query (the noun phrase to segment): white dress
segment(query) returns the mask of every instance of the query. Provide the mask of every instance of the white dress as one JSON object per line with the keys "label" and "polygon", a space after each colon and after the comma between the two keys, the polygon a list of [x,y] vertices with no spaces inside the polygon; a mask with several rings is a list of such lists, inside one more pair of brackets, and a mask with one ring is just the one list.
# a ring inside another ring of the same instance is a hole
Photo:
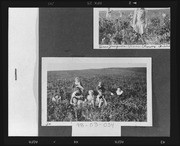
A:
{"label": "white dress", "polygon": [[140,8],[136,8],[138,9],[135,9],[134,14],[133,23],[133,27],[135,31],[141,35],[145,32],[146,22],[146,18],[145,9]]}
{"label": "white dress", "polygon": [[122,91],[117,90],[116,93],[116,94],[120,96],[121,94],[122,96],[123,91],[121,90]]}

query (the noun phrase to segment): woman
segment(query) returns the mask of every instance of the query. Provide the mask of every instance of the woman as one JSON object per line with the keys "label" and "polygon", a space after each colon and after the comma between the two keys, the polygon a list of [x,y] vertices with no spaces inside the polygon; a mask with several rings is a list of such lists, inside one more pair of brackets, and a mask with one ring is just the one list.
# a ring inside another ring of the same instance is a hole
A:
{"label": "woman", "polygon": [[137,34],[138,36],[137,40],[138,39],[141,38],[142,42],[145,43],[145,40],[143,36],[145,33],[145,31],[147,23],[145,8],[139,8],[135,9],[134,13],[133,24],[133,28]]}
{"label": "woman", "polygon": [[109,20],[111,19],[111,11],[109,7],[106,13],[106,19]]}

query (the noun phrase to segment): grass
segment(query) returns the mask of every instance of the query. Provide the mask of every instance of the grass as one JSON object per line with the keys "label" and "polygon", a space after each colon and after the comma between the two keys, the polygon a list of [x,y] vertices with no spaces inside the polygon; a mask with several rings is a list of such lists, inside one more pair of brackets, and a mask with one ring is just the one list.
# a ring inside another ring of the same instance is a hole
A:
{"label": "grass", "polygon": [[[82,121],[147,121],[147,104],[146,73],[146,68],[108,68],[106,69],[96,69],[76,71],[48,71],[48,85],[47,90],[48,94],[47,107],[48,105],[47,113],[47,117],[48,121],[77,121],[75,120]],[[98,107],[93,108],[90,106],[85,106],[80,109],[76,109],[69,103],[72,91],[72,85],[76,76],[80,78],[85,89],[84,96],[86,98],[88,90],[95,90],[96,87],[99,81],[102,81],[105,85],[106,90],[112,90],[118,88],[116,87],[121,87],[124,92],[121,97],[115,95],[111,96],[109,91],[105,92],[105,97],[107,101],[107,106],[99,109]],[[56,91],[62,96],[62,102],[56,103],[52,102],[51,98],[52,98]],[[75,116],[75,111],[77,111],[78,117],[76,120]]]}
{"label": "grass", "polygon": [[[119,15],[118,11],[113,11],[112,16],[110,20],[105,17],[106,12],[100,12],[99,27],[99,39],[100,45],[122,45],[120,44],[127,45],[170,45],[170,32],[171,28],[170,27],[170,10],[168,9],[163,9],[159,10],[149,10],[146,14],[147,22],[147,26],[146,28],[143,36],[139,36],[134,30],[132,26],[133,16],[129,14],[132,13],[133,15],[133,11],[120,11],[124,14],[123,15],[120,19]],[[162,14],[166,14],[165,18]]]}

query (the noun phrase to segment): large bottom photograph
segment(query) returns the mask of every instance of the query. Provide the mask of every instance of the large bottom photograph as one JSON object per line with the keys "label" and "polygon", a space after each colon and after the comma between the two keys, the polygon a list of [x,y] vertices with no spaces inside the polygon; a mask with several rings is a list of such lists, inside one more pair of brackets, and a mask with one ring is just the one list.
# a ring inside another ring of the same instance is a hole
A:
{"label": "large bottom photograph", "polygon": [[42,58],[42,126],[65,125],[74,122],[117,122],[123,125],[138,126],[152,126],[151,83],[151,58],[96,58],[61,57],[57,58]]}

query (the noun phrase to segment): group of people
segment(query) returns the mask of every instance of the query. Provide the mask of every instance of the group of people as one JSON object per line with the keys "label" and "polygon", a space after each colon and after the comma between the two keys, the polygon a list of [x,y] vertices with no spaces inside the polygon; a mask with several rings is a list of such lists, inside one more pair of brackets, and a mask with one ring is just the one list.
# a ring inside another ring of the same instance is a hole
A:
{"label": "group of people", "polygon": [[89,90],[88,93],[87,97],[84,100],[83,95],[84,87],[82,85],[78,77],[76,77],[75,80],[74,87],[74,91],[71,96],[70,103],[71,104],[75,106],[78,106],[79,107],[85,104],[90,105],[92,105],[92,107],[98,106],[99,108],[104,104],[105,107],[107,104],[106,100],[104,96],[105,89],[103,84],[101,83],[103,82],[99,82],[98,87],[97,85],[97,90],[98,94],[96,98],[95,97],[94,92],[93,90]]}
{"label": "group of people", "polygon": [[[84,88],[79,78],[80,77],[76,77],[73,86],[73,93],[71,94],[70,103],[72,105],[79,108],[86,105],[92,106],[94,108],[95,106],[99,108],[107,106],[107,102],[105,98],[105,92],[106,90],[103,83],[101,82],[99,82],[96,88],[98,94],[96,95],[95,96],[95,91],[91,90],[88,91],[88,94],[86,98],[84,95]],[[123,90],[122,92],[121,88],[117,88],[116,92],[110,91],[110,95],[112,96],[114,95],[121,96],[123,94]],[[52,101],[55,102],[61,100],[61,96],[60,96],[57,94],[53,96]]]}
{"label": "group of people", "polygon": [[[103,106],[101,105],[106,106],[107,106],[107,102],[105,98],[105,90],[106,90],[103,84],[101,83],[103,82],[99,82],[96,88],[98,94],[96,97],[94,93],[96,91],[90,90],[89,89],[88,94],[86,98],[83,97],[84,88],[81,83],[79,78],[77,76],[75,79],[74,86],[73,84],[74,91],[71,96],[70,103],[71,104],[75,106],[81,107],[83,105],[89,105],[93,107],[98,106],[96,107],[100,108]],[[115,93],[111,92],[111,96],[112,95],[116,94],[120,96],[123,92],[120,88],[117,88],[117,91]]]}

